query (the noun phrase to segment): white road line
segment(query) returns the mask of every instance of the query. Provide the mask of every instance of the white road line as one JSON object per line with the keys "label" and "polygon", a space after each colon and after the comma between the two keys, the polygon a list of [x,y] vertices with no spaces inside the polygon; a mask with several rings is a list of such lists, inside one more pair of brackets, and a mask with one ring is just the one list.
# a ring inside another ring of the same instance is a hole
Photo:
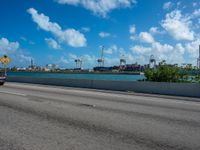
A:
{"label": "white road line", "polygon": [[21,93],[10,92],[6,91],[0,91],[0,93],[8,94],[20,96],[24,96],[24,97],[28,95]]}

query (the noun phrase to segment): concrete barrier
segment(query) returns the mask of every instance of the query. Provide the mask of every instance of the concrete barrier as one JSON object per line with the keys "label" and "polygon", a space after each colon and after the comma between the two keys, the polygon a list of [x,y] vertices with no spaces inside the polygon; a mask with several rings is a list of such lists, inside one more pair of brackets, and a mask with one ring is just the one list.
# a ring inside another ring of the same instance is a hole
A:
{"label": "concrete barrier", "polygon": [[95,80],[75,79],[67,79],[47,78],[42,78],[34,77],[36,78],[28,77],[8,77],[7,80],[9,82],[14,82],[29,83],[36,84],[55,85],[59,86],[76,87],[84,88],[101,89],[107,90],[126,91],[131,91],[143,93],[150,93],[159,94],[170,95],[181,96],[196,97],[200,97],[200,84],[188,83],[175,83],[155,82],[147,82],[127,81],[109,81]]}
{"label": "concrete barrier", "polygon": [[53,85],[63,86],[76,87],[87,88],[91,88],[92,82],[92,80],[83,80],[69,79],[65,79],[49,78],[43,78],[33,77],[35,78],[31,77],[7,77],[7,81],[10,82],[14,82],[29,83],[36,84]]}

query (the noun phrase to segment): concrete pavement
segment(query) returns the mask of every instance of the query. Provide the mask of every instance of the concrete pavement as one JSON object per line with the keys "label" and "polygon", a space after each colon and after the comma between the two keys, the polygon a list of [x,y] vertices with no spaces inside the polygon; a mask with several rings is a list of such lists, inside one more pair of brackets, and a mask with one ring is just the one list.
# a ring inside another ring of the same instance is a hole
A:
{"label": "concrete pavement", "polygon": [[200,104],[199,99],[179,97],[160,97],[152,95],[138,95],[122,93],[116,93],[82,89],[65,88],[48,86],[26,84],[14,83],[6,83],[5,86],[0,87],[0,150],[77,150],[134,150],[200,150]]}

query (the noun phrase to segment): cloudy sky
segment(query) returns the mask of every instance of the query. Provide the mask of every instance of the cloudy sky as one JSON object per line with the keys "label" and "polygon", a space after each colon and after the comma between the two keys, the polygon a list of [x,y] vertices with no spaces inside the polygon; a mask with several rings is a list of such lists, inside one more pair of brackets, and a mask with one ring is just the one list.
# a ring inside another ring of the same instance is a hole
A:
{"label": "cloudy sky", "polygon": [[151,54],[155,55],[156,59],[160,61],[164,59],[171,63],[191,63],[196,65],[196,59],[198,55],[198,46],[200,43],[200,2],[197,0],[175,0],[171,1],[161,0],[42,0],[38,1],[32,0],[0,0],[0,16],[1,20],[0,27],[0,55],[6,54],[10,56],[12,60],[11,66],[16,66],[21,67],[30,65],[30,60],[33,59],[36,65],[44,66],[53,63],[63,67],[70,68],[75,66],[74,59],[79,58],[83,59],[85,68],[90,68],[97,65],[96,61],[100,55],[101,46],[105,45],[105,62],[106,66],[114,65],[118,65],[121,57],[126,58],[128,63],[133,63],[137,62],[142,64],[146,64]]}

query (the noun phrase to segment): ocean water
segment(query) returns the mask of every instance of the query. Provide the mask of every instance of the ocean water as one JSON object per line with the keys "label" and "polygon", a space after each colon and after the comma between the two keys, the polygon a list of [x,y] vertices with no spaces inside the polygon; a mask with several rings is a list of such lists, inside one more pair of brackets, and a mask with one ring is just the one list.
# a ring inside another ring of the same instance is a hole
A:
{"label": "ocean water", "polygon": [[81,79],[98,80],[109,80],[126,81],[134,81],[141,80],[145,78],[144,75],[138,75],[120,74],[87,74],[75,73],[77,74],[69,73],[41,73],[23,72],[8,72],[7,76],[26,77],[31,77],[38,78],[36,77],[47,78],[53,78],[76,79]]}

